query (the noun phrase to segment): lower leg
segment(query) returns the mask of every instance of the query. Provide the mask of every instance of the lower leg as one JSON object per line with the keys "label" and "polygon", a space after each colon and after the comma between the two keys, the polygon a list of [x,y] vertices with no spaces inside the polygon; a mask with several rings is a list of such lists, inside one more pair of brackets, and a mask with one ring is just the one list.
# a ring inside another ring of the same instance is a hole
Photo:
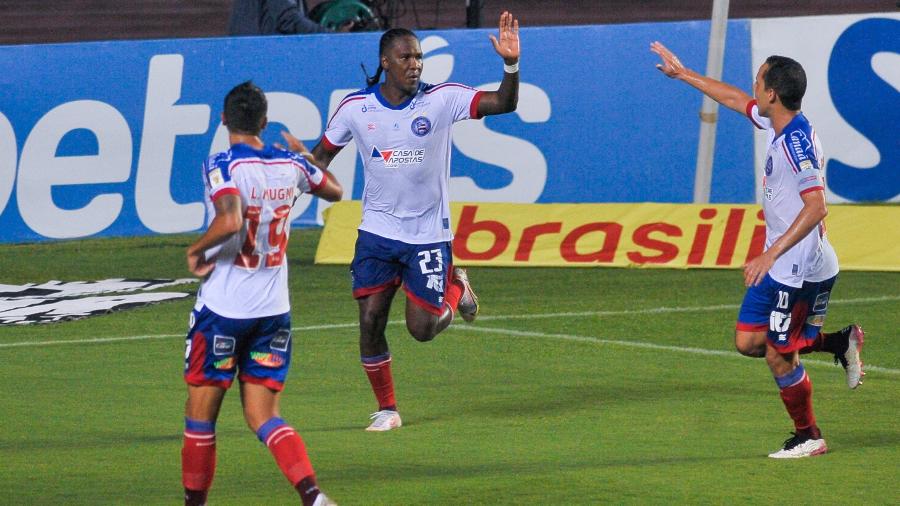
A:
{"label": "lower leg", "polygon": [[215,422],[194,420],[185,417],[185,427],[182,451],[182,479],[184,490],[186,506],[202,506],[206,504],[208,492],[211,487],[215,472],[216,458]]}
{"label": "lower leg", "polygon": [[395,286],[384,291],[372,294],[358,299],[360,327],[360,351],[361,361],[379,406],[379,410],[396,410],[396,403],[391,368],[392,358],[390,354],[385,332],[392,300],[396,290]]}
{"label": "lower leg", "polygon": [[185,505],[190,506],[206,505],[207,495],[215,475],[216,457],[215,423],[225,390],[215,386],[198,386],[188,385],[188,396],[185,407],[185,426],[182,451],[182,479],[185,495]]}
{"label": "lower leg", "polygon": [[280,470],[300,495],[304,506],[312,505],[319,493],[314,472],[302,439],[298,433],[279,416],[279,401],[280,393],[262,385],[241,383],[241,397],[244,410],[245,419],[250,427],[271,452]]}
{"label": "lower leg", "polygon": [[272,417],[259,427],[256,432],[258,438],[267,446],[281,471],[300,495],[304,506],[311,506],[320,493],[312,465],[307,454],[304,442],[298,433],[282,419],[277,417]]}
{"label": "lower leg", "polygon": [[389,352],[384,354],[371,357],[361,356],[362,365],[365,371],[378,403],[378,411],[387,410],[397,411],[397,407],[394,390],[391,368],[392,357]]}
{"label": "lower leg", "polygon": [[800,363],[796,352],[784,356],[771,347],[768,347],[766,358],[780,391],[780,395],[787,411],[793,422],[797,433],[808,436],[814,439],[820,439],[821,435],[816,423],[812,402],[812,386],[804,367]]}

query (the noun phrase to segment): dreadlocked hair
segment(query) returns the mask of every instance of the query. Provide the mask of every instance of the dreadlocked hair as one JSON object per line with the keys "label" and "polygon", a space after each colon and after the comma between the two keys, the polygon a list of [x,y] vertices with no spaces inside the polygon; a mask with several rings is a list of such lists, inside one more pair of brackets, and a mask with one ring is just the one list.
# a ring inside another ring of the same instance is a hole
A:
{"label": "dreadlocked hair", "polygon": [[[380,39],[379,48],[379,56],[383,56],[386,52],[393,44],[395,40],[405,37],[416,37],[415,33],[410,30],[403,28],[393,28],[383,33]],[[369,76],[363,64],[362,66],[366,79],[367,86],[371,86],[380,82],[383,71],[379,58],[379,62],[376,67],[377,70],[373,76]]]}

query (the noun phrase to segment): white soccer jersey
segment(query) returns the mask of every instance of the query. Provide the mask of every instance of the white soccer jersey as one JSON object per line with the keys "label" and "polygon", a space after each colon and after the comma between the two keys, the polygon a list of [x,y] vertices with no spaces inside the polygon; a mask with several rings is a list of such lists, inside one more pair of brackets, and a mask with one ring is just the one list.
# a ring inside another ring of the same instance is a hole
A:
{"label": "white soccer jersey", "polygon": [[431,85],[421,83],[416,94],[404,103],[393,106],[381,95],[379,84],[349,95],[343,100],[329,122],[322,140],[326,149],[333,151],[355,139],[364,165],[363,216],[359,228],[380,236],[413,244],[431,243],[451,240],[449,197],[449,185],[451,154],[451,129],[454,122],[477,117],[477,106],[482,92],[460,84],[450,83]]}
{"label": "white soccer jersey", "polygon": [[[769,119],[760,116],[756,100],[748,104],[746,113],[756,127],[768,130],[768,139],[762,201],[766,224],[766,250],[784,234],[797,217],[803,206],[801,195],[811,191],[824,191],[824,158],[820,142],[806,117],[801,112],[789,123],[777,137]],[[836,254],[827,239],[824,222],[820,222],[811,232],[776,260],[769,273],[772,278],[785,285],[800,287],[804,281],[822,281],[836,275],[839,270]]]}
{"label": "white soccer jersey", "polygon": [[255,318],[285,313],[290,310],[287,281],[288,275],[286,251],[290,229],[289,216],[292,205],[300,193],[313,191],[325,183],[325,174],[296,154],[270,146],[257,150],[243,144],[235,144],[227,151],[213,155],[203,164],[203,177],[206,188],[206,202],[210,217],[215,215],[213,201],[226,194],[238,194],[241,199],[244,222],[242,229],[219,247],[207,251],[207,258],[215,258],[215,267],[198,292],[197,306],[205,305],[217,314],[230,318]]}

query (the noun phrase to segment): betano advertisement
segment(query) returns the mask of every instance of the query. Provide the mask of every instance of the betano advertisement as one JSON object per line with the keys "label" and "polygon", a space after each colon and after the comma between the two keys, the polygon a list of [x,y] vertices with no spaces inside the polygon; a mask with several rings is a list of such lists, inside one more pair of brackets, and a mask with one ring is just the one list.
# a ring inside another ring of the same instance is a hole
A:
{"label": "betano advertisement", "polygon": [[[224,94],[236,84],[251,78],[267,92],[270,106],[266,141],[277,141],[283,128],[312,145],[318,140],[329,116],[341,99],[364,85],[360,62],[372,70],[377,62],[378,33],[115,42],[0,47],[0,242],[10,242],[199,231],[207,221],[199,166],[209,154],[227,148],[227,135],[219,120]],[[692,202],[701,95],[686,85],[668,80],[654,68],[657,58],[648,50],[651,40],[665,41],[688,65],[704,70],[710,23],[692,22],[543,28],[523,26],[520,100],[517,112],[455,125],[450,197],[457,202],[564,203]],[[809,68],[811,85],[804,109],[818,129],[830,161],[827,171],[829,201],[898,201],[900,192],[900,147],[894,126],[900,124],[899,13],[859,16],[729,21],[723,79],[749,89],[758,62],[764,53],[796,53]],[[494,90],[503,72],[485,29],[420,32],[424,56],[424,82],[454,81]],[[754,203],[757,198],[752,126],[742,115],[721,111],[710,197],[714,203]],[[350,145],[331,164],[349,199],[359,199],[364,185],[358,152],[371,153],[371,147]],[[304,196],[291,213],[294,225],[319,225],[326,203]]]}
{"label": "betano advertisement", "polygon": [[[644,203],[636,204],[543,204],[453,203],[450,208],[455,236],[453,243],[454,263],[459,265],[593,267],[737,268],[764,251],[765,227],[761,210],[756,205],[709,205]],[[900,241],[874,241],[878,237],[900,237],[900,206],[832,205],[826,220],[827,236],[837,252],[842,270],[900,271]],[[349,264],[352,259],[361,210],[360,201],[344,201],[330,208],[326,215],[326,223],[316,254],[316,264]],[[873,242],[859,238],[873,238]]]}

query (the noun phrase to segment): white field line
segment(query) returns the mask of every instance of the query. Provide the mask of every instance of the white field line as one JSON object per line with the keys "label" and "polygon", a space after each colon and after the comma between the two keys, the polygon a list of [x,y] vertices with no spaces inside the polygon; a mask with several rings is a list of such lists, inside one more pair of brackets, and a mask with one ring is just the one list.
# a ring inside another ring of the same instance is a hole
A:
{"label": "white field line", "polygon": [[[624,341],[566,334],[545,333],[474,326],[466,326],[464,330],[518,336],[547,338],[659,350],[686,353],[743,358],[735,352],[700,348],[663,345],[638,341]],[[737,309],[740,305],[716,305],[712,306],[678,307],[666,307],[630,310],[567,312],[511,315],[496,315],[479,317],[480,321],[546,318],[651,314],[702,312]],[[101,343],[185,337],[185,333],[96,338],[73,340],[56,340],[0,343],[0,349],[30,346]],[[291,330],[298,331],[323,330],[357,328],[359,323],[327,324],[295,327]],[[900,300],[900,296],[881,296],[876,297],[836,300],[831,303],[844,304],[857,304]],[[896,374],[900,374],[900,370],[870,365],[866,365],[865,370]],[[830,362],[803,359],[804,363],[832,366]],[[405,324],[402,320],[388,322],[392,325]]]}
{"label": "white field line", "polygon": [[[697,312],[710,312],[722,310],[737,310],[741,306],[737,304],[685,307],[665,307],[629,310],[595,311],[567,312],[532,314],[502,315],[487,315],[478,317],[479,321],[521,319],[533,319],[563,317],[604,316],[614,316],[648,314],[682,313]],[[881,296],[830,301],[838,305],[847,304],[860,304],[893,301],[900,301],[900,296]]]}
{"label": "white field line", "polygon": [[[715,350],[702,348],[663,345],[638,341],[626,341],[568,334],[548,333],[489,327],[467,326],[464,331],[470,331],[500,334],[505,335],[574,341],[605,345],[610,345],[693,354],[718,356],[734,358],[745,358],[736,351]],[[865,364],[863,369],[868,372],[876,372],[900,375],[900,369],[895,369]],[[834,367],[833,362],[803,358],[801,363],[809,365]]]}

